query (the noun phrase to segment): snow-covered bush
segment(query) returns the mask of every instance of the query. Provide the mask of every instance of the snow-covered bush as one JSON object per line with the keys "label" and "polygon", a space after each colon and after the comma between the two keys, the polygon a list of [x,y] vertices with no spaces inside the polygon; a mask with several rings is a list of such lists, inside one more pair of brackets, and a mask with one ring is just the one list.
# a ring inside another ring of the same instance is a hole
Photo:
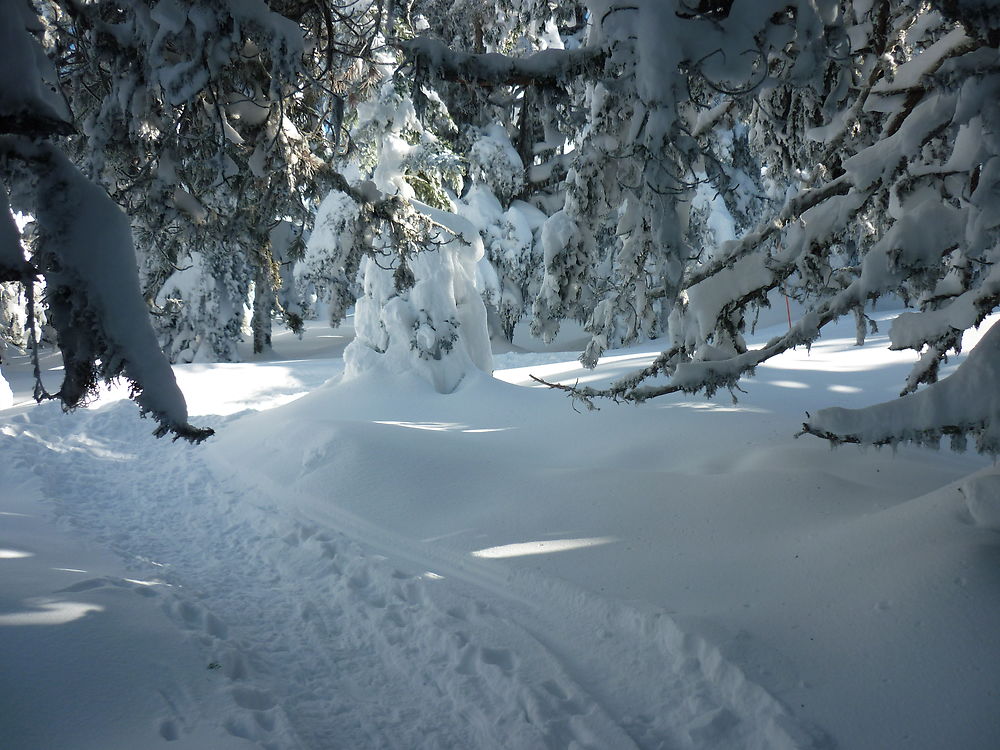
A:
{"label": "snow-covered bush", "polygon": [[416,372],[442,393],[454,392],[468,373],[475,370],[492,372],[492,359],[485,309],[476,282],[476,266],[483,254],[483,246],[475,229],[456,216],[423,205],[423,210],[436,224],[429,238],[437,247],[425,247],[409,256],[396,257],[396,268],[383,267],[387,254],[367,255],[362,262],[363,293],[357,302],[354,319],[356,336],[345,352],[345,374],[348,379],[379,371],[392,373]]}
{"label": "snow-covered bush", "polygon": [[294,267],[295,281],[303,300],[310,299],[302,304],[302,315],[311,317],[315,301],[328,304],[330,325],[335,326],[341,322],[359,295],[358,273],[361,256],[360,217],[361,209],[351,196],[339,190],[333,190],[324,199],[319,207],[311,233],[306,243],[304,256]]}
{"label": "snow-covered bush", "polygon": [[[193,251],[180,261],[187,263],[186,267],[176,271],[164,282],[156,299],[158,314],[161,347],[173,362],[187,363],[194,362],[235,361],[235,343],[239,338],[244,318],[243,302],[245,298],[242,285],[233,275],[232,269],[210,267],[208,257],[197,251]],[[219,253],[208,256],[214,259],[226,259],[226,254]]]}
{"label": "snow-covered bush", "polygon": [[521,194],[525,186],[525,167],[511,143],[508,135],[500,125],[492,124],[481,134],[473,140],[469,153],[469,175],[473,182],[487,186],[499,200],[509,202]]}

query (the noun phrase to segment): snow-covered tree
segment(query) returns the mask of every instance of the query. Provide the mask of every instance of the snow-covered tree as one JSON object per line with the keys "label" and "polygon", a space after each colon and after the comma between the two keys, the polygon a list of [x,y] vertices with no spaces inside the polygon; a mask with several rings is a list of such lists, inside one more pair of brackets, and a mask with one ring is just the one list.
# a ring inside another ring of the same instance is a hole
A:
{"label": "snow-covered tree", "polygon": [[[440,390],[451,390],[469,365],[488,369],[481,297],[494,307],[507,336],[530,308],[534,333],[551,338],[565,318],[581,321],[593,337],[581,359],[592,365],[606,348],[660,336],[666,348],[654,363],[602,390],[572,389],[575,396],[641,401],[671,392],[731,389],[757,365],[793,346],[810,344],[833,319],[853,314],[863,339],[868,301],[891,293],[913,307],[891,324],[892,347],[920,352],[900,400],[866,411],[819,411],[803,429],[834,440],[884,443],[974,437],[979,450],[1000,453],[995,398],[996,336],[989,333],[956,374],[936,383],[941,363],[999,303],[997,194],[1000,4],[992,0],[597,0],[553,6],[533,0],[423,0],[399,5],[167,0],[126,4],[49,0],[38,18],[16,3],[20,21],[4,31],[33,63],[27,79],[11,78],[1,109],[10,200],[39,219],[29,265],[11,217],[0,282],[21,283],[44,271],[47,314],[70,358],[113,371],[121,362],[98,353],[113,338],[99,313],[100,335],[67,345],[73,315],[64,305],[67,262],[57,262],[57,239],[70,231],[40,189],[56,180],[92,209],[101,203],[51,142],[66,135],[70,155],[126,209],[141,250],[142,295],[155,309],[162,340],[174,358],[229,357],[250,303],[255,346],[266,346],[272,313],[284,310],[293,323],[321,300],[338,320],[358,294],[358,341],[350,356],[354,372],[376,362],[421,367]],[[742,339],[757,310],[779,292],[797,298],[806,311],[788,332],[753,350]],[[70,374],[66,395],[86,391],[94,378]],[[21,27],[30,27],[56,63],[41,64],[41,48]],[[70,109],[81,132],[71,137]]]}
{"label": "snow-covered tree", "polygon": [[[273,229],[284,221],[302,229],[311,219],[315,204],[329,187],[324,176],[337,145],[344,113],[344,99],[381,21],[380,4],[360,2],[342,8],[320,3],[211,2],[207,0],[75,3],[52,0],[45,6],[49,45],[82,134],[70,143],[85,172],[102,184],[130,216],[139,249],[143,289],[163,345],[174,361],[232,360],[245,323],[250,325],[257,352],[269,343],[272,315],[282,312],[280,262],[271,243]],[[244,305],[254,310],[245,322]]]}
{"label": "snow-covered tree", "polygon": [[[380,369],[413,370],[425,376],[441,393],[454,390],[470,369],[492,370],[485,310],[480,291],[482,277],[478,265],[483,255],[483,244],[476,228],[455,213],[457,193],[462,184],[462,161],[448,140],[457,130],[441,100],[434,96],[421,103],[422,117],[418,115],[413,81],[392,73],[399,61],[388,51],[382,55],[384,77],[372,87],[369,98],[358,105],[351,131],[352,149],[342,158],[340,167],[354,178],[353,186],[345,179],[322,203],[297,272],[300,281],[310,285],[319,299],[329,304],[331,322],[335,324],[356,299],[354,322],[356,337],[344,354],[349,378]],[[405,19],[396,19],[396,30],[406,30]]]}
{"label": "snow-covered tree", "polygon": [[426,0],[411,5],[411,18],[421,18],[420,37],[401,39],[416,85],[415,94],[428,100],[439,97],[456,125],[451,133],[439,133],[465,161],[461,192],[454,198],[455,210],[479,229],[496,283],[483,290],[488,305],[495,311],[499,332],[510,339],[517,323],[530,313],[542,279],[541,222],[561,206],[574,118],[578,117],[579,82],[572,77],[509,74],[479,62],[482,58],[454,59],[441,52],[451,48],[480,54],[530,56],[579,47],[586,27],[583,3],[552,4],[533,0],[495,0],[489,3],[454,2],[450,0]]}
{"label": "snow-covered tree", "polygon": [[[3,79],[0,89],[0,172],[4,185],[0,221],[0,281],[21,283],[28,296],[29,331],[34,327],[34,280],[44,276],[47,319],[56,332],[65,367],[61,389],[50,397],[41,384],[36,360],[36,398],[57,398],[69,409],[80,405],[93,395],[99,382],[125,377],[142,412],[158,420],[157,436],[170,432],[197,443],[212,433],[188,424],[186,406],[170,368],[157,346],[135,274],[135,254],[128,219],[102,188],[85,178],[51,139],[72,129],[72,114],[58,86],[55,69],[44,55],[37,38],[43,28],[28,3],[6,0],[0,33]],[[12,205],[35,218],[37,230],[29,260],[11,210]]]}
{"label": "snow-covered tree", "polygon": [[[591,364],[605,347],[662,327],[669,348],[651,365],[602,390],[572,389],[577,397],[605,396],[640,401],[670,392],[730,389],[757,365],[793,346],[808,344],[835,318],[854,313],[864,334],[864,304],[882,294],[897,294],[917,307],[892,323],[892,346],[922,352],[899,401],[865,412],[820,411],[804,429],[832,439],[882,443],[903,440],[931,442],[948,433],[959,446],[970,432],[981,451],[1000,452],[990,348],[995,336],[987,336],[955,376],[935,384],[939,364],[998,303],[993,274],[997,258],[993,162],[1000,11],[994,1],[940,2],[841,0],[708,2],[591,2],[589,32],[584,47],[519,58],[468,54],[417,40],[408,51],[442,78],[463,74],[479,83],[525,78],[577,77],[587,81],[588,116],[578,131],[564,207],[542,227],[546,274],[536,300],[535,329],[550,336],[561,318],[585,316],[594,340],[582,359]],[[778,290],[798,297],[807,311],[788,333],[749,351],[739,334],[756,307]],[[735,236],[724,243],[690,222],[707,222],[711,212],[689,210],[700,182],[724,193]]]}

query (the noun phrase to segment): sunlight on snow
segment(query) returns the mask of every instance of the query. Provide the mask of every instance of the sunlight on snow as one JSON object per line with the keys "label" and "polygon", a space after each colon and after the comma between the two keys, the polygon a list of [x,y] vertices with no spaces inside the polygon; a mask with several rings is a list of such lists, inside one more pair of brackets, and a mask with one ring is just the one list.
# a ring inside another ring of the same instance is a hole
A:
{"label": "sunlight on snow", "polygon": [[737,404],[722,404],[710,401],[678,401],[659,404],[654,408],[667,409],[675,409],[677,408],[695,410],[717,412],[721,413],[728,412],[741,412],[748,413],[767,414],[772,413],[768,410],[761,407],[749,405],[744,402]]}
{"label": "sunlight on snow", "polygon": [[861,393],[862,389],[858,387],[845,385],[831,385],[826,388],[832,392],[848,394]]}
{"label": "sunlight on snow", "polygon": [[783,380],[775,380],[771,381],[764,381],[766,384],[778,387],[792,389],[806,389],[810,387],[808,385],[799,381]]}
{"label": "sunlight on snow", "polygon": [[164,586],[171,587],[171,585],[163,581],[155,579],[151,580],[144,580],[128,578],[123,578],[124,581],[137,585],[149,587],[154,586]]}
{"label": "sunlight on snow", "polygon": [[17,550],[0,548],[0,559],[16,559],[29,557],[33,556],[33,553]]}
{"label": "sunlight on snow", "polygon": [[309,387],[293,367],[284,364],[245,362],[237,363],[188,364],[174,368],[179,386],[185,393],[190,414],[197,416],[213,415],[228,416],[248,410],[264,411],[290,403],[309,392]]}
{"label": "sunlight on snow", "polygon": [[374,424],[402,427],[412,429],[432,431],[442,431],[461,430],[467,426],[459,423],[437,422],[418,422],[383,420],[374,420]]}
{"label": "sunlight on snow", "polygon": [[[914,360],[914,353],[910,351],[896,351],[874,346],[863,348],[856,347],[853,340],[843,339],[815,342],[811,348],[799,347],[769,360],[762,366],[761,370],[791,370],[833,372],[865,372],[895,365],[911,365]],[[850,352],[849,356],[843,356],[845,352]]]}
{"label": "sunlight on snow", "polygon": [[433,431],[459,431],[465,433],[484,433],[505,431],[512,428],[472,428],[467,425],[459,423],[443,422],[433,422],[431,421],[423,422],[386,420],[374,420],[373,423],[384,425],[402,427],[410,429]]}
{"label": "sunlight on snow", "polygon": [[530,541],[499,546],[473,551],[472,555],[479,558],[496,559],[547,554],[606,545],[621,541],[615,537],[591,537],[587,538]]}
{"label": "sunlight on snow", "polygon": [[95,604],[75,602],[51,602],[41,601],[36,603],[27,602],[28,605],[37,608],[33,611],[26,611],[7,614],[0,614],[0,626],[51,625],[59,625],[68,623],[78,619],[91,612],[102,612],[105,608]]}

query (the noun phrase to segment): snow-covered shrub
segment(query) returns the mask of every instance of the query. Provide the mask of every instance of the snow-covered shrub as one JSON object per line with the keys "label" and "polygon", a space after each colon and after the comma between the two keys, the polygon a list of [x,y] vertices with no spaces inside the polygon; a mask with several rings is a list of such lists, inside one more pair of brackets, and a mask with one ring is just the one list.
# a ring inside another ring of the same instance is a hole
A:
{"label": "snow-covered shrub", "polygon": [[406,254],[371,253],[362,260],[363,292],[356,305],[354,319],[356,336],[345,352],[345,377],[359,377],[374,371],[395,373],[416,372],[443,394],[454,391],[471,370],[492,372],[492,358],[484,304],[476,284],[477,264],[483,255],[483,247],[475,227],[455,215],[421,204],[421,209],[435,228],[429,231],[429,241],[434,244]]}
{"label": "snow-covered shrub", "polygon": [[504,203],[508,203],[521,194],[525,186],[525,167],[520,157],[510,142],[509,136],[499,124],[491,124],[474,140],[468,154],[469,166],[469,177],[476,183],[488,186],[495,196]]}
{"label": "snow-covered shrub", "polygon": [[244,320],[243,304],[246,299],[246,291],[231,277],[227,279],[226,269],[213,269],[201,253],[193,252],[183,260],[188,265],[170,276],[164,283],[156,299],[158,310],[155,320],[162,348],[173,362],[186,363],[190,362],[235,361],[237,357],[235,348]]}

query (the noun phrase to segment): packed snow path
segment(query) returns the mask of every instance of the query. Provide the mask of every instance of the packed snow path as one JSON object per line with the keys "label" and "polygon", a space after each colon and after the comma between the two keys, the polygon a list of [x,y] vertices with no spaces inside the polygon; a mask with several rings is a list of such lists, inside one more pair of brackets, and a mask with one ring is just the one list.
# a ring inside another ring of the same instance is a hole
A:
{"label": "packed snow path", "polygon": [[218,691],[229,697],[224,715],[209,718],[186,696],[166,693],[158,731],[163,740],[183,739],[186,727],[216,719],[227,733],[267,748],[735,748],[812,747],[817,739],[794,724],[783,708],[698,638],[684,633],[663,613],[642,613],[554,581],[509,574],[414,547],[386,534],[366,534],[357,524],[348,533],[290,513],[280,498],[248,487],[221,486],[196,449],[148,440],[148,423],[136,419],[132,405],[120,403],[75,416],[73,433],[66,435],[66,418],[57,408],[39,407],[12,419],[1,437],[23,468],[45,467],[41,485],[62,519],[128,560],[137,580],[158,582],[153,586],[103,578],[82,580],[67,590],[78,595],[104,586],[134,587],[160,606],[201,644],[205,661],[218,675]]}

